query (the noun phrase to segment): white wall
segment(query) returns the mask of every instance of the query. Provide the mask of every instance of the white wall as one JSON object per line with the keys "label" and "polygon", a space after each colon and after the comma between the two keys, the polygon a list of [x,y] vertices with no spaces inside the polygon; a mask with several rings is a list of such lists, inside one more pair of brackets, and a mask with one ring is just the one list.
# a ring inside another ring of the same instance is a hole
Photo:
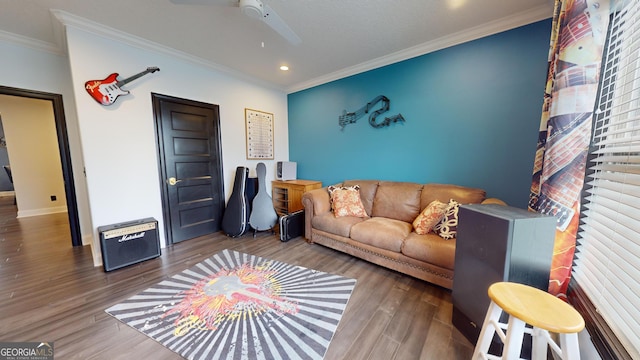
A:
{"label": "white wall", "polygon": [[[67,211],[64,184],[53,109],[53,105],[50,101],[5,95],[0,95],[0,110],[2,114],[10,166],[11,164],[18,210],[17,217],[34,216]],[[56,196],[56,201],[50,200],[52,195]]]}
{"label": "white wall", "polygon": [[[147,49],[143,49],[94,34],[73,26],[66,25],[66,39],[86,173],[88,194],[91,205],[91,221],[94,226],[94,263],[101,264],[97,231],[99,226],[148,217],[158,218],[160,228],[164,228],[161,203],[161,192],[151,96],[151,92],[220,105],[224,184],[226,197],[230,197],[236,166],[248,166],[254,175],[257,161],[246,161],[244,109],[249,108],[274,113],[275,160],[288,160],[287,104],[285,92],[261,86],[177,57]],[[112,106],[103,106],[94,101],[85,91],[84,84],[87,80],[103,79],[115,71],[124,79],[143,70],[150,66],[158,66],[161,71],[146,75],[124,86],[131,94],[121,97]],[[264,161],[267,166],[267,182],[271,181],[275,170],[274,161]],[[166,240],[161,231],[161,243],[164,248]]]}
{"label": "white wall", "polygon": [[68,61],[66,57],[51,51],[48,46],[36,47],[20,44],[20,42],[0,40],[0,85],[5,86],[57,94],[61,94],[63,99],[68,138],[76,193],[81,235],[85,244],[91,241],[93,234],[93,228],[90,222],[90,213],[85,180],[83,174],[83,160],[71,83]]}

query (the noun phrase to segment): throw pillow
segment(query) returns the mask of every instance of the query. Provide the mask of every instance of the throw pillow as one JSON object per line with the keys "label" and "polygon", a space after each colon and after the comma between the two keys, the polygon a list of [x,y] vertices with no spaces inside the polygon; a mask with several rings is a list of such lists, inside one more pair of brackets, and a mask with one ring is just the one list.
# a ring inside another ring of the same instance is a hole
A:
{"label": "throw pillow", "polygon": [[429,233],[433,228],[437,224],[438,224],[443,217],[449,204],[441,202],[437,200],[434,200],[419,214],[413,222],[413,226],[416,233],[422,235]]}
{"label": "throw pillow", "polygon": [[459,203],[455,200],[451,199],[448,204],[447,208],[444,215],[438,224],[434,226],[434,231],[440,236],[445,239],[451,239],[455,238],[457,233],[458,217]]}
{"label": "throw pillow", "polygon": [[360,196],[359,187],[358,185],[347,187],[343,187],[329,186],[328,189],[330,196],[332,209],[336,217],[350,216],[361,217],[368,217],[361,200]]}

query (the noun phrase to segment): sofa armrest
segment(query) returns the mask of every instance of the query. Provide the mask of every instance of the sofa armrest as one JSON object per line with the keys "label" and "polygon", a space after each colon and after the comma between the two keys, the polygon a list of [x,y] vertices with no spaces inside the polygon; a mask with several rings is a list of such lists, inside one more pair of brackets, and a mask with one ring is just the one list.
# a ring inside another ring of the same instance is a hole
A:
{"label": "sofa armrest", "polygon": [[314,216],[330,212],[331,210],[330,201],[330,197],[326,187],[312,190],[304,193],[301,200],[305,210],[305,236],[309,241],[311,238],[311,220]]}
{"label": "sofa armrest", "polygon": [[506,202],[503,201],[497,198],[488,198],[481,202],[483,203],[480,204],[490,204],[507,205]]}

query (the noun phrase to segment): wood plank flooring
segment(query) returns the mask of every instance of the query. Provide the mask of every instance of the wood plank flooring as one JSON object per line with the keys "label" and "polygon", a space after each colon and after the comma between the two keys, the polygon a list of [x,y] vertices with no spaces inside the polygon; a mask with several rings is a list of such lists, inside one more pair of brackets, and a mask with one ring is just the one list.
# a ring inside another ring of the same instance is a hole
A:
{"label": "wood plank flooring", "polygon": [[302,237],[283,243],[270,233],[266,232],[234,239],[219,233],[187,241],[162,249],[162,257],[107,273],[93,265],[90,249],[86,247],[72,248],[66,214],[59,214],[17,219],[13,198],[0,198],[0,341],[54,341],[55,359],[181,359],[178,355],[105,313],[105,309],[225,249],[230,249],[357,279],[357,284],[325,358],[330,359],[400,359],[468,360],[474,348],[451,324],[452,305],[450,291],[329,249],[319,245],[309,245]]}

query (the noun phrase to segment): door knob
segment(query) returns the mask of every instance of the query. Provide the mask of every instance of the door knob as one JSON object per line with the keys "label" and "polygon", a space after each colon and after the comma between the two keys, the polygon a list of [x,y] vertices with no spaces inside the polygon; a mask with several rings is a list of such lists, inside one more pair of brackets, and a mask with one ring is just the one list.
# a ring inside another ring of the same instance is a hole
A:
{"label": "door knob", "polygon": [[174,177],[170,177],[167,181],[168,184],[172,186],[176,185],[179,182],[183,180],[179,180]]}

